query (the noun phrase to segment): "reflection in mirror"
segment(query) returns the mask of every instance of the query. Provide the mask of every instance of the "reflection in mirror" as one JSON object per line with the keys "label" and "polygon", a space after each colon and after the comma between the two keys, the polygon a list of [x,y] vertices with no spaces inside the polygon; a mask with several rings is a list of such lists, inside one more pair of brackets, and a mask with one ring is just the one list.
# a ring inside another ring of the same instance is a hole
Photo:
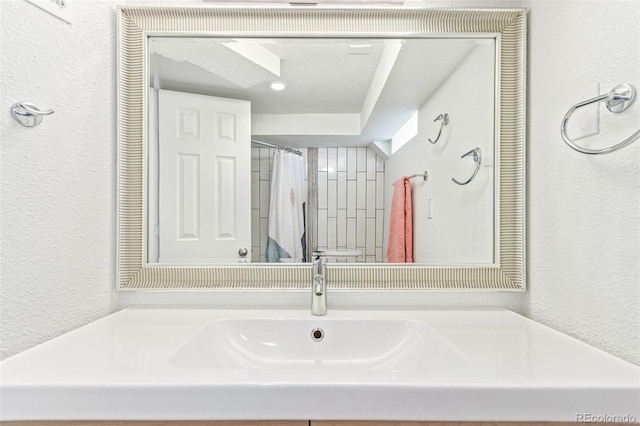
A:
{"label": "reflection in mirror", "polygon": [[[147,175],[147,256],[149,263],[176,264],[220,264],[258,262],[305,263],[313,250],[325,250],[332,262],[413,262],[433,265],[494,264],[496,223],[494,154],[498,146],[495,137],[495,38],[215,38],[151,37],[149,41]],[[482,151],[482,164],[476,177],[466,186],[455,185],[452,178],[474,174],[475,162],[460,160],[460,155],[477,147]],[[402,176],[419,175],[410,181],[409,197],[396,197],[396,191],[403,191]],[[389,248],[400,245],[405,257],[386,256]],[[449,119],[446,127],[435,118],[446,113]],[[399,218],[392,211],[405,212],[408,208],[412,216]],[[428,181],[420,178],[427,169]],[[438,135],[437,144],[427,143]]]}

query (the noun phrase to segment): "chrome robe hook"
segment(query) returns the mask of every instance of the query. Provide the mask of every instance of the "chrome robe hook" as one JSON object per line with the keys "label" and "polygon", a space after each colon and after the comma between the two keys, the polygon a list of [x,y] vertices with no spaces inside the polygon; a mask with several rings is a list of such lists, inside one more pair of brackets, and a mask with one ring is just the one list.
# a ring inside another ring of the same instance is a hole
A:
{"label": "chrome robe hook", "polygon": [[441,120],[442,120],[438,134],[434,141],[429,138],[428,139],[430,143],[435,144],[439,139],[441,135],[444,126],[447,126],[449,123],[449,118],[448,113],[444,113],[437,116],[434,120],[434,122]]}
{"label": "chrome robe hook", "polygon": [[594,150],[580,147],[575,144],[567,135],[567,124],[569,119],[576,109],[597,102],[605,102],[608,110],[613,113],[620,113],[628,109],[635,99],[636,91],[632,85],[628,84],[620,84],[613,88],[609,93],[592,98],[579,103],[571,107],[564,117],[561,124],[561,135],[566,144],[573,149],[581,153],[595,155],[613,152],[629,144],[640,137],[640,129],[629,137],[621,142],[606,148]]}
{"label": "chrome robe hook", "polygon": [[43,116],[53,114],[53,110],[42,111],[32,104],[25,102],[18,102],[13,105],[11,109],[12,115],[16,121],[26,127],[36,127],[42,122]]}
{"label": "chrome robe hook", "polygon": [[471,177],[467,180],[463,182],[459,181],[452,177],[453,182],[459,185],[466,185],[472,181],[476,176],[480,168],[481,164],[481,151],[480,147],[477,147],[472,150],[462,155],[461,158],[464,158],[471,155],[473,156],[473,160],[476,164],[476,167]]}

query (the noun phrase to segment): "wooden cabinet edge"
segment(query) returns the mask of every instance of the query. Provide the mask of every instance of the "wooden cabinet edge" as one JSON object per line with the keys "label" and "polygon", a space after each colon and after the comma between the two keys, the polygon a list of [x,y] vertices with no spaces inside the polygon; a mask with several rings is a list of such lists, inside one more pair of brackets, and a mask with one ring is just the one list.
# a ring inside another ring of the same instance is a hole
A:
{"label": "wooden cabinet edge", "polygon": [[[583,424],[578,422],[485,422],[465,421],[461,422],[455,421],[370,421],[311,421],[309,426],[565,426]],[[620,426],[625,425],[622,423],[599,423],[599,425]]]}
{"label": "wooden cabinet edge", "polygon": [[[418,421],[314,421],[303,420],[299,421],[8,421],[0,422],[0,426],[563,426],[583,424],[571,422],[462,422]],[[623,423],[599,423],[600,425],[623,426]]]}
{"label": "wooden cabinet edge", "polygon": [[8,421],[4,422],[0,421],[0,426],[309,426],[309,420],[297,421],[268,421],[263,421]]}

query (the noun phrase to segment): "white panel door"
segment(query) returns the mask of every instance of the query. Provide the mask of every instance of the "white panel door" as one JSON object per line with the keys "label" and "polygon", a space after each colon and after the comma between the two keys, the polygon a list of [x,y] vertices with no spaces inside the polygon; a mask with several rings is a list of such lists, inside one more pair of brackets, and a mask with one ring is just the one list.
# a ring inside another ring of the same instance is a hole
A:
{"label": "white panel door", "polygon": [[[238,100],[163,90],[159,90],[159,263],[222,263],[250,261],[251,238],[250,171],[250,102]],[[240,255],[245,248],[248,253]]]}

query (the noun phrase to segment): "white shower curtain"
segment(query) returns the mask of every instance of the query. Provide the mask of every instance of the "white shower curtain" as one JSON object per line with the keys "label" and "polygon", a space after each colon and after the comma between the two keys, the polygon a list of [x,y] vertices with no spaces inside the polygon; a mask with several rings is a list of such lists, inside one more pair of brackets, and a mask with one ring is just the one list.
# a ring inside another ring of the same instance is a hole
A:
{"label": "white shower curtain", "polygon": [[267,262],[306,262],[306,240],[305,230],[306,226],[305,207],[307,191],[304,178],[306,174],[305,162],[302,156],[281,150],[274,152],[271,180],[270,207],[266,256]]}

